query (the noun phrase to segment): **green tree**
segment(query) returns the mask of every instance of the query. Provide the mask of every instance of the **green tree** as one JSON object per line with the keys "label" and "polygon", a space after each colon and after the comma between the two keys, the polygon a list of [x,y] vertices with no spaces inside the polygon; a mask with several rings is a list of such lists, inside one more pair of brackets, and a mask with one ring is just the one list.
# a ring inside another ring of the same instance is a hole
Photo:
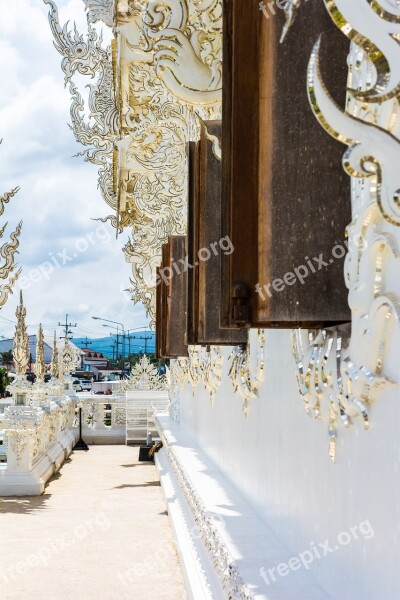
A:
{"label": "green tree", "polygon": [[11,364],[13,363],[13,354],[12,350],[7,351],[1,353],[1,354],[3,361],[3,365],[6,367]]}
{"label": "green tree", "polygon": [[7,384],[8,386],[11,381],[7,376],[7,369],[3,368],[0,368],[0,393],[1,397],[4,397],[6,390]]}

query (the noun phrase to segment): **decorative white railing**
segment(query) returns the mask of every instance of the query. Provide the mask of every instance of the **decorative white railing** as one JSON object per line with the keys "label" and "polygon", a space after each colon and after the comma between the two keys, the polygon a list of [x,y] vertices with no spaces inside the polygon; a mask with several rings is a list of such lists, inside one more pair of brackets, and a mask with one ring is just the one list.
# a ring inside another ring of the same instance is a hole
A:
{"label": "decorative white railing", "polygon": [[146,439],[149,432],[153,438],[158,438],[158,431],[155,422],[154,414],[167,413],[169,404],[169,396],[167,391],[157,390],[135,390],[126,392],[126,442],[134,444]]}
{"label": "decorative white railing", "polygon": [[[80,394],[78,399],[77,406],[82,405],[82,417],[83,437],[87,443],[101,443],[110,444],[125,443],[126,413],[126,405],[125,394],[102,395],[92,394]],[[78,411],[76,411],[74,426],[78,427]]]}
{"label": "decorative white railing", "polygon": [[76,436],[73,426],[75,411],[75,399],[67,396],[58,398],[50,398],[47,406],[8,406],[0,416],[0,454],[1,458],[0,467],[0,495],[34,495],[42,493],[46,482],[60,467],[72,449]]}
{"label": "decorative white railing", "polygon": [[[82,407],[82,435],[87,444],[126,444],[128,431],[135,428],[135,434],[131,441],[138,442],[146,439],[147,432],[151,431],[153,438],[157,436],[154,421],[154,412],[165,412],[169,406],[168,392],[152,391],[140,392],[139,391],[109,395],[85,394],[48,398],[45,405],[37,406],[18,406],[11,404],[0,413],[0,495],[37,495],[42,493],[46,483],[54,473],[58,471],[64,461],[70,454],[78,438],[79,424],[79,408]],[[127,406],[131,418],[127,420]]]}
{"label": "decorative white railing", "polygon": [[[78,401],[82,407],[82,415],[83,437],[87,443],[123,443],[127,442],[138,443],[145,440],[149,431],[156,438],[157,433],[154,421],[154,412],[167,412],[169,401],[168,391],[148,391],[131,391],[112,395],[80,394]],[[78,426],[78,411],[73,425]]]}

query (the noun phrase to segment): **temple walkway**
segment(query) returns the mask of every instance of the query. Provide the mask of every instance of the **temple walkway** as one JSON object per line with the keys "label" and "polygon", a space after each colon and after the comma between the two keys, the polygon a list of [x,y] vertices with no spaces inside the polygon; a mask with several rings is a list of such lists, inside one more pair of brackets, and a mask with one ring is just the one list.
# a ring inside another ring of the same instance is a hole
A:
{"label": "temple walkway", "polygon": [[75,452],[47,486],[43,496],[31,498],[7,498],[0,500],[0,594],[1,600],[106,600],[182,600],[186,598],[183,579],[163,496],[154,464],[137,462],[138,448],[123,446],[91,446],[90,452]]}

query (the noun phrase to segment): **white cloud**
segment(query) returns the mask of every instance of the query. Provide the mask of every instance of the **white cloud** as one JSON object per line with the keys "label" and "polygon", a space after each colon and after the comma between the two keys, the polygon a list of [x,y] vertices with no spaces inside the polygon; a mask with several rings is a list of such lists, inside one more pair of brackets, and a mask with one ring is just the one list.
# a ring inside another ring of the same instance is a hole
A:
{"label": "white cloud", "polygon": [[[68,91],[64,89],[64,77],[60,67],[61,59],[54,47],[47,17],[49,7],[38,0],[19,0],[15,2],[0,0],[0,80],[2,84],[0,94],[0,138],[4,138],[0,151],[0,193],[20,184],[21,190],[8,206],[4,218],[9,221],[9,231],[22,217],[24,221],[18,261],[31,285],[23,292],[28,311],[28,322],[36,327],[42,321],[47,335],[67,313],[80,324],[75,335],[104,335],[104,329],[90,317],[95,315],[123,322],[128,329],[148,323],[143,306],[135,307],[123,291],[129,285],[130,267],[126,264],[121,249],[127,236],[115,241],[115,231],[109,224],[102,226],[109,234],[108,239],[96,238],[96,231],[101,224],[91,219],[109,214],[109,209],[102,199],[97,186],[97,168],[72,156],[83,149],[75,140],[67,124],[70,120]],[[58,0],[61,22],[76,20],[82,32],[85,20],[83,0]],[[0,313],[0,335],[11,335],[18,297],[15,293]],[[43,274],[43,263],[63,252],[78,255],[65,265],[55,268],[47,278]],[[41,269],[43,275],[32,278],[32,272]],[[90,237],[95,241],[82,250]]]}

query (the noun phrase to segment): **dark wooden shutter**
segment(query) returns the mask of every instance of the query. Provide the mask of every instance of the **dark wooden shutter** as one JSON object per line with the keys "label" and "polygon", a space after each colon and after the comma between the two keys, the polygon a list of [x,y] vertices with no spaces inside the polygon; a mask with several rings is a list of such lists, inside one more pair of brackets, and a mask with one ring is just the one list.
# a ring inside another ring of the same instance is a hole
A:
{"label": "dark wooden shutter", "polygon": [[[330,91],[341,105],[345,106],[348,42],[332,23],[323,3],[313,0],[302,4],[284,42],[279,42],[285,21],[284,12],[274,5],[276,14],[266,18],[255,1],[224,0],[224,42],[222,175],[222,228],[229,234],[235,248],[234,253],[222,260],[222,304],[224,325],[278,327],[330,325],[350,320],[343,269],[343,258],[334,258],[341,253],[338,244],[345,248],[345,227],[351,221],[350,187],[349,180],[342,168],[343,146],[328,136],[314,118],[307,97],[307,67],[314,43],[320,34],[324,33],[322,66]],[[309,273],[302,284],[294,269],[305,266]],[[258,283],[261,287],[262,296],[254,289]],[[318,261],[322,255],[325,267]]]}
{"label": "dark wooden shutter", "polygon": [[162,246],[162,265],[157,271],[157,291],[156,295],[157,305],[156,313],[157,341],[157,353],[160,358],[175,358],[188,355],[186,330],[187,316],[187,272],[183,267],[181,260],[185,261],[186,253],[186,236],[172,236],[168,238],[168,243]]}
{"label": "dark wooden shutter", "polygon": [[198,287],[198,272],[195,266],[198,243],[198,225],[197,202],[199,181],[198,179],[199,173],[197,168],[199,153],[199,144],[194,142],[189,142],[187,146],[189,172],[188,183],[189,187],[188,194],[188,218],[187,241],[187,257],[191,267],[188,272],[188,296],[187,319],[187,338],[188,344],[193,345],[199,344],[198,333],[199,326],[198,319],[198,300],[199,296]]}
{"label": "dark wooden shutter", "polygon": [[217,149],[220,143],[222,130],[222,121],[207,121],[201,124],[201,139],[197,144],[189,143],[189,198],[188,221],[188,258],[190,265],[188,273],[189,304],[188,311],[188,337],[191,343],[203,345],[235,345],[247,342],[247,332],[236,328],[224,329],[220,327],[221,297],[221,256],[231,251],[230,241],[221,227],[221,162],[217,156]]}
{"label": "dark wooden shutter", "polygon": [[160,277],[160,268],[157,268],[157,277],[156,281],[158,282],[156,289],[156,358],[162,358],[164,353],[164,343],[163,339],[164,329],[163,325],[164,317],[164,310],[162,305],[163,293],[162,283]]}

